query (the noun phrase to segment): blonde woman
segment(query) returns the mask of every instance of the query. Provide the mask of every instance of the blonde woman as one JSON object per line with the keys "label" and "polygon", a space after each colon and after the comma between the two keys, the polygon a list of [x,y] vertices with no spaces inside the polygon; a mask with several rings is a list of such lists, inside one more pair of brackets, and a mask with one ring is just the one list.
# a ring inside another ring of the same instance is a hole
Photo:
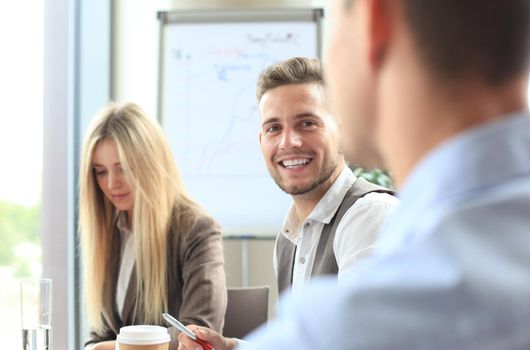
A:
{"label": "blonde woman", "polygon": [[[220,227],[186,193],[161,128],[135,104],[112,104],[100,112],[91,123],[84,142],[80,170],[80,191],[79,204],[80,232],[84,271],[84,283],[88,317],[91,331],[85,348],[95,350],[114,349],[114,341],[121,326],[135,324],[151,324],[164,325],[160,314],[167,311],[186,324],[195,323],[221,331],[227,302]],[[176,331],[171,328],[172,338],[170,349],[178,349]]]}

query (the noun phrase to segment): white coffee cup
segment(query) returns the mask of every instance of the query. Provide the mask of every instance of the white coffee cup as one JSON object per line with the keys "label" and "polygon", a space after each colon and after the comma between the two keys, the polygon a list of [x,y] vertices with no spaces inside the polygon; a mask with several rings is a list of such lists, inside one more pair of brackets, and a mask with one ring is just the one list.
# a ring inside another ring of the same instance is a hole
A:
{"label": "white coffee cup", "polygon": [[170,336],[166,327],[148,325],[134,325],[121,328],[116,341],[116,350],[168,350],[169,348]]}

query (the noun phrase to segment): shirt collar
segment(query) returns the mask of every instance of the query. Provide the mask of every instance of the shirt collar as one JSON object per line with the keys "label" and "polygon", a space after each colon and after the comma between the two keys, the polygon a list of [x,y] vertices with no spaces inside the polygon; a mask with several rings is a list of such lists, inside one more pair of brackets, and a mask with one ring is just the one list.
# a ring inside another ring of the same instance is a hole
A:
{"label": "shirt collar", "polygon": [[[316,221],[325,224],[329,223],[343,200],[346,194],[356,180],[355,174],[345,165],[340,174],[321,199],[307,218],[308,221]],[[293,202],[283,222],[282,233],[285,237],[295,244],[299,243],[301,238],[300,223],[297,217]]]}
{"label": "shirt collar", "polygon": [[122,234],[123,235],[129,235],[133,232],[126,226],[127,215],[125,212],[117,211],[116,214],[116,225],[119,230]]}
{"label": "shirt collar", "polygon": [[390,248],[412,239],[415,234],[413,229],[420,221],[417,215],[453,205],[460,200],[467,199],[511,178],[530,175],[530,157],[526,154],[521,154],[521,150],[530,149],[530,119],[527,112],[520,112],[459,133],[436,148],[424,157],[414,169],[400,192],[401,204],[385,223],[380,243]]}
{"label": "shirt collar", "polygon": [[518,173],[528,174],[530,165],[530,157],[522,157],[518,150],[521,142],[529,143],[530,118],[527,113],[518,113],[463,132],[448,140],[425,157],[412,172],[401,192],[402,201],[409,202],[417,201],[419,193],[425,201],[434,200],[439,201],[444,198],[452,197],[490,186],[496,183],[502,182]]}

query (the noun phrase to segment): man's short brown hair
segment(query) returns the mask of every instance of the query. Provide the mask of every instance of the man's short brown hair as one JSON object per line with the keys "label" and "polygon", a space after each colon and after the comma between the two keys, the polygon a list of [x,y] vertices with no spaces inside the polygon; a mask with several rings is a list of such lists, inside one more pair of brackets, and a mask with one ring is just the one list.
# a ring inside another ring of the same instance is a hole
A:
{"label": "man's short brown hair", "polygon": [[456,81],[469,78],[478,79],[490,85],[497,85],[508,81],[526,71],[528,65],[530,46],[530,0],[402,0],[405,16],[421,58],[429,70],[435,77],[450,81]]}
{"label": "man's short brown hair", "polygon": [[301,84],[316,83],[324,86],[324,82],[321,64],[319,60],[315,58],[294,57],[289,59],[275,63],[266,68],[260,75],[258,79],[256,95],[258,102],[266,92],[277,87],[294,84]]}

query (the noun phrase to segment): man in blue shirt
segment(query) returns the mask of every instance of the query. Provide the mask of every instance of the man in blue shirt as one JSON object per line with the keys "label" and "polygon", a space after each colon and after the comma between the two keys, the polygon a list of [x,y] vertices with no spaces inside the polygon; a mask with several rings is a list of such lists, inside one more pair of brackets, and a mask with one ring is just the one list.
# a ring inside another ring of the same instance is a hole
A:
{"label": "man in blue shirt", "polygon": [[[331,97],[348,141],[345,147],[350,158],[368,165],[384,163],[393,173],[401,194],[401,205],[385,224],[380,240],[381,246],[338,286],[325,280],[318,281],[282,300],[278,317],[266,327],[253,334],[242,349],[530,349],[530,122],[526,98],[530,41],[530,0],[334,0],[332,13],[332,34],[326,55],[327,73]],[[203,329],[199,336],[208,339],[208,331]]]}

